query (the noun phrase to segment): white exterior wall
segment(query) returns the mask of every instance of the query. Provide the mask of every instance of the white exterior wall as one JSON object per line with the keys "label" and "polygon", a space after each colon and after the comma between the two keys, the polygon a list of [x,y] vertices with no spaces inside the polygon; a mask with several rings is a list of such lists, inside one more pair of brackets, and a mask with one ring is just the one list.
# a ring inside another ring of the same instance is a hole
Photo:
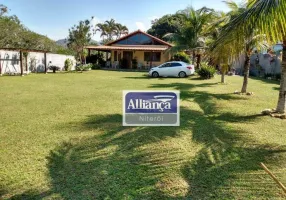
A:
{"label": "white exterior wall", "polygon": [[[9,73],[20,73],[20,53],[17,51],[12,51],[0,50],[0,61],[2,70],[2,74]],[[27,73],[34,72],[44,72],[45,66],[45,58],[44,53],[33,52],[29,52],[27,61],[28,67],[28,72],[26,72],[26,67],[24,61],[23,63],[23,71]],[[47,60],[47,68],[51,65],[57,66],[61,68],[61,70],[64,70],[64,63],[67,58],[69,58],[73,61],[73,65],[72,70],[75,70],[76,61],[74,57],[74,56],[63,55],[59,54],[54,54],[48,53],[46,54]],[[23,56],[23,62],[24,58]]]}
{"label": "white exterior wall", "polygon": [[[268,54],[264,54],[260,53],[259,55],[258,53],[259,60],[259,64],[262,68],[264,71],[264,73],[268,73],[275,74],[281,73],[281,56],[280,54],[276,54],[273,61],[271,63],[271,56]],[[232,67],[235,68],[237,73],[240,74],[244,71],[243,70],[245,59],[244,55],[243,54],[240,58],[240,59],[233,63]],[[255,54],[251,56],[250,59],[251,68],[255,66],[255,61],[257,57]]]}

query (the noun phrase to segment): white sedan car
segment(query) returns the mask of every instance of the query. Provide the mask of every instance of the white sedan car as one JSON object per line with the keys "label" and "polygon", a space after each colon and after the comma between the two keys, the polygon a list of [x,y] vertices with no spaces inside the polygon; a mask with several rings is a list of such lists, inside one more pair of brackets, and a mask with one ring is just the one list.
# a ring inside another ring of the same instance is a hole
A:
{"label": "white sedan car", "polygon": [[162,64],[157,67],[155,67],[151,68],[149,72],[149,76],[151,76],[155,78],[161,76],[166,77],[170,76],[183,78],[188,76],[194,74],[195,70],[193,65],[188,64],[184,62],[178,61],[170,61],[172,62],[167,62]]}

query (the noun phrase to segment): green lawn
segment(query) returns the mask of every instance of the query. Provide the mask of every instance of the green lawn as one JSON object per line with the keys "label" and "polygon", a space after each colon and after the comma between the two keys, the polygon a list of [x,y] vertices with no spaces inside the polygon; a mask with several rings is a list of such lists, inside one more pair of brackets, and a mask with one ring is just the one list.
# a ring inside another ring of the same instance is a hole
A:
{"label": "green lawn", "polygon": [[[200,80],[193,76],[187,79],[171,78],[152,79],[145,77],[143,72],[92,71],[83,73],[34,74],[24,77],[0,77],[0,199],[155,199],[284,199],[283,192],[262,169],[258,163],[264,162],[285,185],[286,183],[286,121],[258,114],[265,108],[272,108],[276,105],[279,85],[275,82],[251,79],[249,83],[249,91],[255,92],[254,96],[243,96],[232,94],[235,90],[240,89],[243,77],[226,77],[228,85],[218,84],[220,77],[210,80]],[[175,89],[181,91],[181,127],[122,127],[122,90],[134,90],[146,90]]]}

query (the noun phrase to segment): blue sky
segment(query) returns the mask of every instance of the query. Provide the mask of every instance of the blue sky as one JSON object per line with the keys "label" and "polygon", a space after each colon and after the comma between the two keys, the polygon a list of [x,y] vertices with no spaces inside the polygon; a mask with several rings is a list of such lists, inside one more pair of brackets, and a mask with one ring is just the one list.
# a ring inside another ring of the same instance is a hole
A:
{"label": "blue sky", "polygon": [[[26,27],[36,32],[47,36],[55,40],[66,38],[68,35],[68,29],[81,20],[89,19],[94,16],[93,24],[112,18],[114,18],[116,22],[122,23],[128,27],[130,32],[139,29],[146,31],[151,25],[151,20],[162,16],[166,14],[174,13],[191,5],[196,8],[199,8],[205,6],[219,10],[226,11],[228,10],[222,0],[78,0],[80,1],[72,0],[1,0],[1,3],[7,6],[10,10],[10,14],[16,14]],[[99,33],[92,38],[96,40],[100,40]]]}

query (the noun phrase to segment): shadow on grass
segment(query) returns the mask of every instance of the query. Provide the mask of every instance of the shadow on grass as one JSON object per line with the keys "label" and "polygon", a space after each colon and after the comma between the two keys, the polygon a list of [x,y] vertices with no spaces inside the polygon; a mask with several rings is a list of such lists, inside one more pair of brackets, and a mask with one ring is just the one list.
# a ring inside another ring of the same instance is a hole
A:
{"label": "shadow on grass", "polygon": [[[259,144],[247,137],[247,133],[228,126],[225,122],[235,122],[252,123],[256,121],[258,116],[242,116],[229,112],[218,112],[218,108],[214,100],[240,100],[244,97],[228,94],[212,94],[202,91],[187,91],[197,87],[207,87],[213,84],[206,84],[196,85],[175,83],[167,86],[176,89],[181,89],[182,100],[191,100],[198,104],[202,111],[193,110],[189,108],[181,108],[181,127],[122,127],[122,115],[118,114],[87,116],[86,121],[77,123],[71,130],[70,123],[65,127],[67,130],[80,132],[85,131],[97,131],[101,133],[93,137],[83,137],[63,143],[50,153],[48,160],[48,168],[51,181],[51,192],[58,194],[65,199],[229,199],[255,197],[262,197],[270,198],[277,194],[277,189],[274,183],[269,185],[261,180],[257,174],[261,172],[259,162],[278,162],[281,158],[280,154],[286,152],[282,147],[278,148],[270,144]],[[195,158],[187,156],[184,148],[194,151]],[[172,143],[177,140],[186,142],[177,146]],[[171,141],[172,145],[162,145],[162,141]],[[200,145],[196,149],[192,146],[187,146],[188,143]],[[176,181],[175,174],[180,177],[184,181]],[[165,85],[153,85],[152,87],[165,87]],[[39,197],[32,193],[31,197]],[[246,175],[240,178],[238,174]],[[248,174],[255,171],[256,174]]]}
{"label": "shadow on grass", "polygon": [[252,77],[248,77],[251,79],[260,81],[266,83],[275,84],[279,85],[280,83],[280,81],[276,80],[271,80],[259,77],[255,77],[251,76]]}
{"label": "shadow on grass", "polygon": [[273,87],[273,90],[275,90],[279,91],[280,90],[280,86],[276,86],[278,87]]}
{"label": "shadow on grass", "polygon": [[51,191],[41,192],[34,190],[31,190],[27,191],[23,193],[18,195],[15,195],[9,199],[14,200],[29,200],[33,199],[34,200],[38,200],[42,199],[46,197],[48,197],[54,193]]}
{"label": "shadow on grass", "polygon": [[182,93],[189,92],[185,90],[190,90],[196,88],[211,87],[217,85],[216,83],[206,83],[198,84],[182,83],[171,83],[169,84],[154,84],[149,87],[152,88],[160,88],[164,89],[169,88],[167,89],[171,88],[170,89],[180,90],[181,92]]}
{"label": "shadow on grass", "polygon": [[143,75],[134,76],[124,77],[122,78],[129,79],[154,79],[147,74],[143,74]]}
{"label": "shadow on grass", "polygon": [[[155,79],[160,80],[162,80],[169,79],[167,80],[172,79],[181,79],[183,78],[175,77],[164,77],[154,78],[148,75],[149,74],[143,74],[145,75],[137,76],[124,77],[122,78],[129,79],[152,79],[157,80]],[[185,78],[185,79],[188,78],[190,79],[191,80],[197,80],[195,79],[200,80],[202,79],[196,79],[198,78],[194,76],[190,76]],[[190,78],[189,77],[192,77]]]}

